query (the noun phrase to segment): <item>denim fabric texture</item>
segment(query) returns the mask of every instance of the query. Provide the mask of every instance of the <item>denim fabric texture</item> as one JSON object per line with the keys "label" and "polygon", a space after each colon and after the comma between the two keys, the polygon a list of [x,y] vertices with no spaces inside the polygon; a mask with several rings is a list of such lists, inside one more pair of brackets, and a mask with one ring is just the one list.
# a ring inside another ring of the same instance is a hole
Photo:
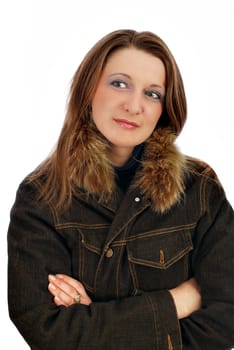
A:
{"label": "denim fabric texture", "polygon": [[[231,349],[234,343],[234,214],[222,188],[217,182],[212,169],[194,161],[193,166],[194,170],[187,178],[183,198],[162,214],[152,209],[150,200],[143,197],[139,190],[129,188],[125,195],[118,187],[108,202],[102,202],[93,196],[88,197],[83,193],[73,198],[72,207],[61,215],[52,207],[37,201],[37,196],[40,189],[40,182],[29,183],[25,180],[19,187],[12,211],[8,234],[8,252],[9,256],[8,285],[9,311],[11,319],[33,350],[154,350],[224,350]],[[76,304],[67,308],[55,306],[47,289],[48,282],[47,275],[58,273],[68,274],[82,282],[93,302],[90,307]],[[193,276],[196,278],[201,288],[203,307],[186,319],[178,320],[174,303],[168,290]]]}

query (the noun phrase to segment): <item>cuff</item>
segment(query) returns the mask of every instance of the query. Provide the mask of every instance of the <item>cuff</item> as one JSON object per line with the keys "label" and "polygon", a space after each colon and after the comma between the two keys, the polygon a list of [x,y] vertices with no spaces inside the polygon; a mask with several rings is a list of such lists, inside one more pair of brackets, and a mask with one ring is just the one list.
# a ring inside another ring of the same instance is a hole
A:
{"label": "cuff", "polygon": [[177,317],[177,313],[173,299],[170,293],[166,291],[162,291],[147,293],[147,297],[150,304],[153,312],[155,333],[155,337],[157,341],[157,349],[174,350],[182,350],[182,341],[179,321]]}

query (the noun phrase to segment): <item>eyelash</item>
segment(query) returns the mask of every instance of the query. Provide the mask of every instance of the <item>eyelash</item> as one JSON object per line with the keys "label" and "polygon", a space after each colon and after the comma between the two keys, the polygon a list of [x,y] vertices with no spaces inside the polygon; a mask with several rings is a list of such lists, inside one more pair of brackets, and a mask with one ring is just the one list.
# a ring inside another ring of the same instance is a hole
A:
{"label": "eyelash", "polygon": [[[162,97],[160,93],[158,92],[149,90],[148,92],[146,89],[145,94],[145,95],[155,100],[161,100]],[[154,98],[153,96],[154,94]]]}
{"label": "eyelash", "polygon": [[110,84],[115,87],[118,88],[122,89],[123,87],[119,86],[122,84],[124,85],[124,87],[127,87],[127,85],[124,81],[120,80],[112,80]]}
{"label": "eyelash", "polygon": [[[146,96],[153,99],[154,100],[161,100],[162,98],[161,94],[159,92],[150,90],[145,90],[144,92]],[[124,89],[124,88],[128,87],[128,84],[121,80],[114,80],[110,82],[110,86],[111,85],[116,88],[120,89]],[[125,86],[121,86],[121,84],[123,85]]]}

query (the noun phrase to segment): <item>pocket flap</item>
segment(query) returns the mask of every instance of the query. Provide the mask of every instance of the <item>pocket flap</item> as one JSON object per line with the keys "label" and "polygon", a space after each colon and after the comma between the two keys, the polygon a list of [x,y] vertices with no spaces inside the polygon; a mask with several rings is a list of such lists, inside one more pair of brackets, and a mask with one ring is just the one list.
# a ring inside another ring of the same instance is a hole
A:
{"label": "pocket flap", "polygon": [[191,239],[191,235],[189,231],[178,231],[176,232],[164,233],[160,234],[157,232],[154,236],[152,232],[149,237],[149,235],[141,235],[140,239],[136,237],[136,238],[128,243],[128,259],[133,263],[156,268],[162,269],[166,269],[179,260],[190,251],[193,249],[193,244]]}

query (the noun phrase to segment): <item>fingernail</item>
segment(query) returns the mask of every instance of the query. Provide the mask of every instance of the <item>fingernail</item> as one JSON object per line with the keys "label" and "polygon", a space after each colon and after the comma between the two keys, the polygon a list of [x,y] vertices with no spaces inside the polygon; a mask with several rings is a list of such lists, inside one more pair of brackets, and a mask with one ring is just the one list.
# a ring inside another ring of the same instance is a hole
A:
{"label": "fingernail", "polygon": [[49,277],[50,280],[55,281],[56,279],[56,277],[54,275],[50,274]]}
{"label": "fingernail", "polygon": [[49,283],[49,288],[53,289],[51,290],[56,290],[56,287],[51,283]]}

